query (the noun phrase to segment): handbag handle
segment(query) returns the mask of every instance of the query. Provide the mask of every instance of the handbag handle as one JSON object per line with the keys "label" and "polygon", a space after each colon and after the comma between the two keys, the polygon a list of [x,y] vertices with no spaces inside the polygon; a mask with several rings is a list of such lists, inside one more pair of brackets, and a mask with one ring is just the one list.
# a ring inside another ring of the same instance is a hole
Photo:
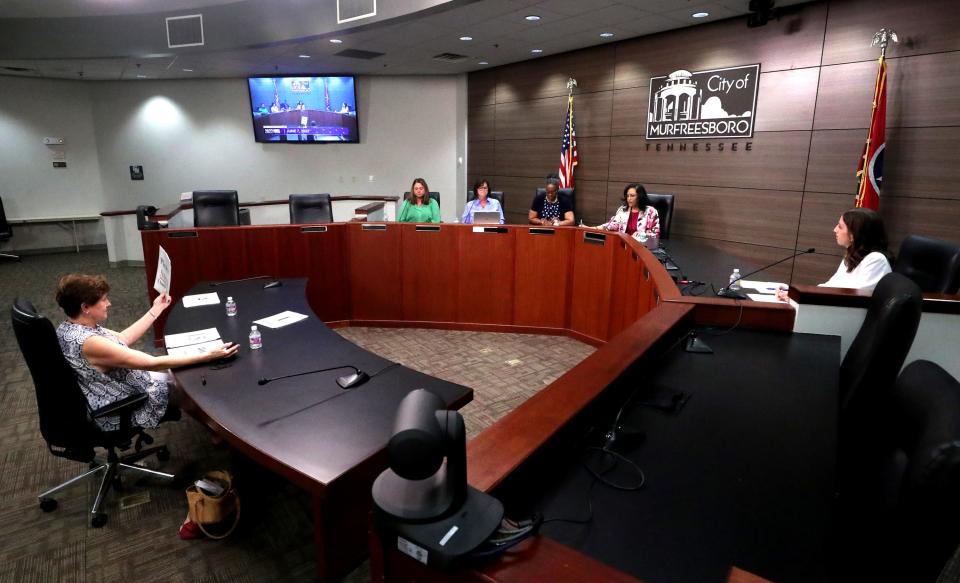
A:
{"label": "handbag handle", "polygon": [[[234,522],[228,530],[223,535],[214,535],[207,531],[207,530],[201,522],[196,523],[205,536],[215,540],[220,540],[225,538],[231,534],[235,529],[239,522],[241,507],[240,498],[234,493],[236,502]],[[202,505],[203,499],[197,499],[194,504],[195,511],[197,516],[201,515],[199,508]]]}

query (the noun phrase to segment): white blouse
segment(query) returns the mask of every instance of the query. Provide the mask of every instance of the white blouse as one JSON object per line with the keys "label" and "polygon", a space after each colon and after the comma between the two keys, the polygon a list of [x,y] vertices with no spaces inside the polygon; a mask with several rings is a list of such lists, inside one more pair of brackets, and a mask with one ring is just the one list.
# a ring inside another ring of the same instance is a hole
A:
{"label": "white blouse", "polygon": [[867,292],[872,292],[879,281],[884,276],[892,271],[890,264],[886,256],[879,252],[872,252],[865,256],[858,266],[848,273],[846,267],[842,260],[836,273],[826,282],[818,285],[825,287],[852,288]]}

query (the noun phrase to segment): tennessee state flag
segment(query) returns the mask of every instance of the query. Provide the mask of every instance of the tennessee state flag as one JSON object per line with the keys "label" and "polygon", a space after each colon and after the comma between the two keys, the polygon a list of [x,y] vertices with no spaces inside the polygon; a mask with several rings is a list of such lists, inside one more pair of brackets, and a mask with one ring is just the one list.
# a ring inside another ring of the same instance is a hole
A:
{"label": "tennessee state flag", "polygon": [[879,206],[879,196],[882,185],[885,142],[886,90],[886,82],[887,76],[886,65],[883,55],[879,60],[879,66],[873,100],[871,121],[867,139],[859,164],[857,174],[859,184],[855,207],[863,207],[876,210]]}

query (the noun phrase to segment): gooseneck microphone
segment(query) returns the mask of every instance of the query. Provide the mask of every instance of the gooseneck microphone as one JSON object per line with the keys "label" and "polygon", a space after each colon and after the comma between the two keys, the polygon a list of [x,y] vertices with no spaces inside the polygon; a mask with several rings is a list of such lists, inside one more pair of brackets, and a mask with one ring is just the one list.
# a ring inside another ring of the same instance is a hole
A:
{"label": "gooseneck microphone", "polygon": [[218,282],[210,283],[210,287],[216,287],[222,285],[259,279],[276,279],[269,275],[260,275],[231,280],[227,280]]}
{"label": "gooseneck microphone", "polygon": [[344,389],[352,388],[361,384],[369,380],[370,376],[356,367],[349,365],[338,366],[294,373],[267,378],[268,377],[261,378],[257,381],[259,386],[265,385],[273,381],[301,376],[342,369],[351,369],[356,372],[352,374],[339,377],[336,380],[337,384]]}
{"label": "gooseneck microphone", "polygon": [[[815,252],[815,248],[808,248],[808,249],[798,252],[769,264],[740,277],[739,280],[743,280],[755,274],[770,268],[798,256]],[[739,299],[746,299],[746,296],[736,291],[731,291],[728,285],[721,288],[716,295],[722,297],[727,297]]]}

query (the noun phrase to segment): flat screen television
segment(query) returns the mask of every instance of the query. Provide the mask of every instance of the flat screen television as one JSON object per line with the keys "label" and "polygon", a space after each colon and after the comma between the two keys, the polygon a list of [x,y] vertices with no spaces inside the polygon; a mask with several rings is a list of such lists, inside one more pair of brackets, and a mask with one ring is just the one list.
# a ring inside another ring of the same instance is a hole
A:
{"label": "flat screen television", "polygon": [[355,80],[354,76],[314,76],[301,75],[295,76],[248,77],[248,85],[255,140],[262,143],[308,144],[327,143],[359,143],[359,129],[356,103]]}

